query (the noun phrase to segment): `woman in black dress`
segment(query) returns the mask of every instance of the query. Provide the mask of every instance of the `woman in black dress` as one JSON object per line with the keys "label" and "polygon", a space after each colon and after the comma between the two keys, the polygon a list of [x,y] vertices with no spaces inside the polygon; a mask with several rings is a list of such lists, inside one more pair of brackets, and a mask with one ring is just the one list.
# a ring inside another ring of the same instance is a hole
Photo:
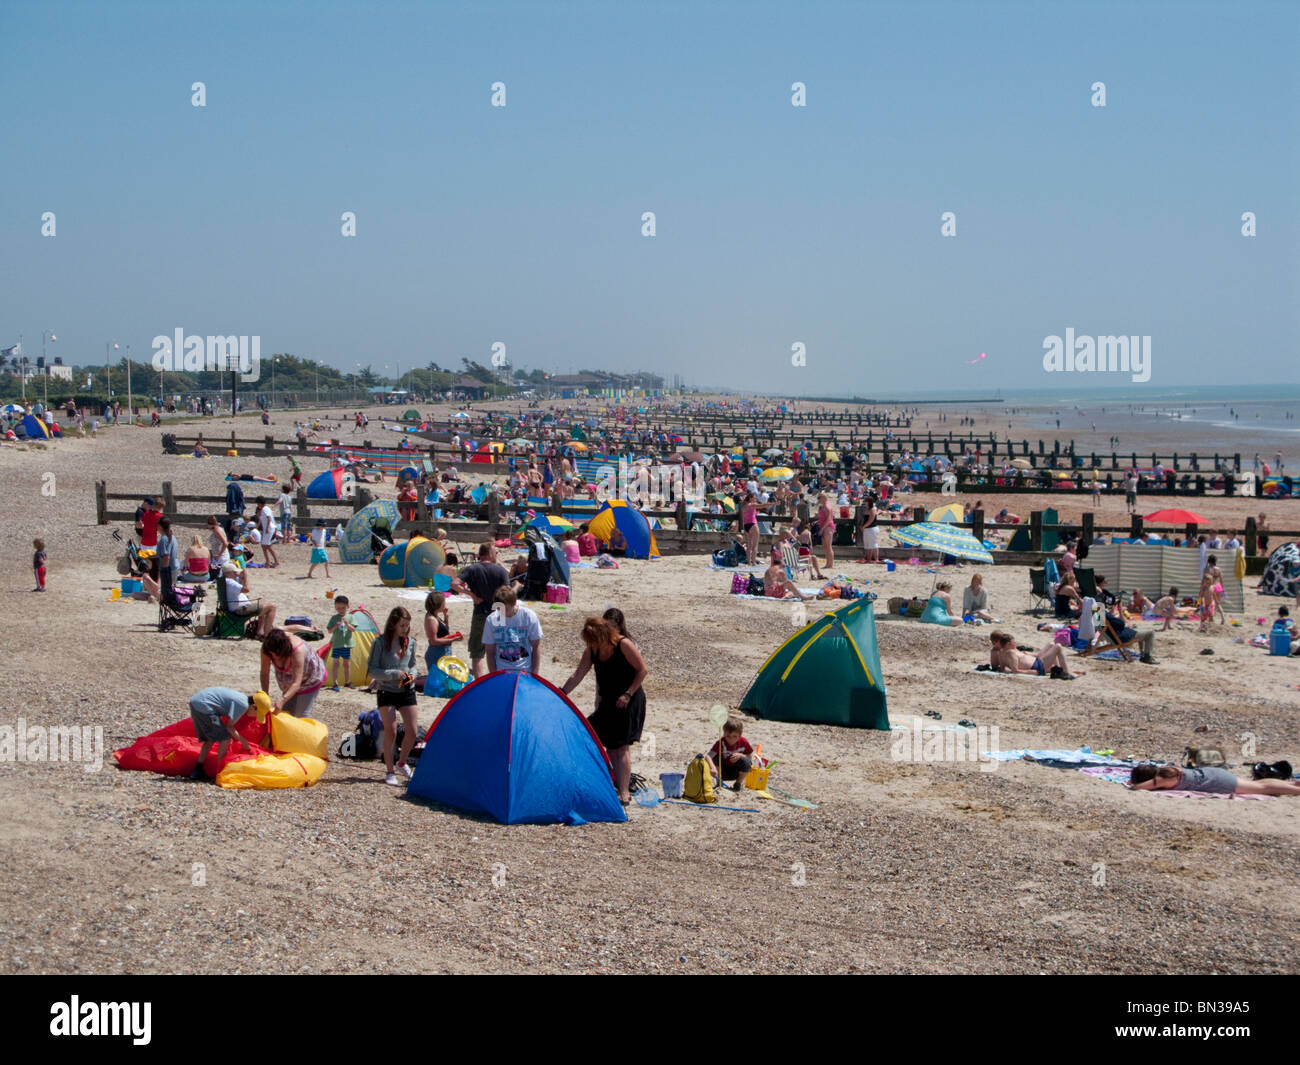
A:
{"label": "woman in black dress", "polygon": [[624,804],[630,803],[631,745],[640,740],[645,717],[646,702],[643,684],[648,672],[640,653],[631,640],[620,634],[616,625],[602,618],[588,617],[581,633],[586,648],[578,666],[562,688],[566,695],[576,688],[594,665],[597,683],[596,709],[588,720],[610,757],[615,785]]}

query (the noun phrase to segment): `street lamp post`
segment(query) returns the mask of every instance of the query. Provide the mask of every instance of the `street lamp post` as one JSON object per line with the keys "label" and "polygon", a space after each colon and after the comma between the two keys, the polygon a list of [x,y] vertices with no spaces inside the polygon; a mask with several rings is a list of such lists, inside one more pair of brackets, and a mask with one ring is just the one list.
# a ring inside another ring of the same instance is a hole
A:
{"label": "street lamp post", "polygon": [[128,343],[126,347],[126,361],[127,373],[128,395],[128,415],[130,423],[134,423],[133,397],[131,373],[131,359],[130,357],[131,347]]}
{"label": "street lamp post", "polygon": [[272,360],[272,383],[270,403],[271,407],[273,408],[275,404],[275,377],[277,357],[273,355]]}
{"label": "street lamp post", "polygon": [[119,347],[115,341],[110,341],[106,343],[106,386],[107,398],[111,399],[112,395],[111,378],[110,349],[115,350]]}
{"label": "street lamp post", "polygon": [[49,341],[57,341],[57,336],[51,331],[43,331],[42,336],[42,361],[44,365],[45,373],[43,379],[43,402],[44,406],[48,407],[48,391],[49,363],[46,354],[46,344],[47,336]]}

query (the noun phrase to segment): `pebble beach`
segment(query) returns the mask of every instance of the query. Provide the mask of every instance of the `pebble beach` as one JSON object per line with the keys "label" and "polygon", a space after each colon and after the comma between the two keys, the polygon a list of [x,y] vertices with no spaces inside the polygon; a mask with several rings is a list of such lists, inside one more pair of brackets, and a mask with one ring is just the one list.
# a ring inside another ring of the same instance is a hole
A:
{"label": "pebble beach", "polygon": [[[189,695],[209,685],[257,688],[257,644],[157,632],[155,604],[109,598],[128,524],[95,525],[94,482],[144,494],[171,480],[178,494],[222,495],[226,470],[287,477],[287,458],[194,459],[162,454],[159,430],[120,426],[91,437],[0,449],[0,472],[12,502],[0,547],[0,594],[12,666],[0,704],[0,723],[103,728],[103,766],[0,762],[0,855],[8,882],[0,930],[0,971],[12,973],[737,972],[1149,973],[1158,966],[1189,973],[1284,972],[1293,967],[1278,944],[1300,940],[1300,908],[1289,871],[1300,856],[1300,799],[1195,800],[1138,792],[1085,774],[1031,764],[898,760],[891,733],[746,719],[745,735],[778,762],[771,781],[816,809],[740,797],[742,810],[632,804],[627,824],[510,827],[411,800],[382,783],[382,763],[335,760],[312,789],[238,792],[114,767],[110,751],[186,716]],[[1157,635],[1157,666],[1091,660],[1076,682],[978,675],[973,667],[987,659],[987,628],[926,626],[876,613],[891,723],[996,726],[1002,749],[1113,749],[1119,756],[1179,761],[1186,746],[1220,746],[1242,776],[1244,735],[1262,760],[1300,762],[1300,667],[1246,643],[1283,601],[1257,594],[1247,578],[1245,613],[1203,635],[1191,624]],[[562,685],[581,655],[582,620],[617,604],[649,667],[646,736],[633,753],[633,770],[656,782],[717,739],[707,715],[714,703],[734,709],[765,658],[797,627],[791,603],[739,600],[706,556],[678,555],[574,573],[572,602],[560,610],[541,603],[543,676]],[[289,614],[327,617],[326,589],[336,588],[380,618],[403,600],[370,567],[331,563],[333,578],[306,579],[308,547],[285,545],[279,570],[253,570],[253,590]],[[993,611],[1020,644],[1040,645],[1023,565],[945,568],[957,596],[975,570],[983,574]],[[867,566],[847,547],[834,572],[866,581],[879,598],[925,596],[936,576],[924,566]],[[1273,529],[1300,529],[1300,502],[1202,498],[1191,503],[1220,529],[1240,531],[1246,515],[1265,512]],[[333,745],[373,703],[361,691],[324,692],[315,706]],[[1092,506],[1090,498],[987,493],[983,510],[1056,508],[1070,521]],[[203,420],[204,433],[291,436],[293,416],[277,411],[270,430],[250,418]],[[50,590],[31,593],[32,538],[47,541]],[[1018,439],[1042,416],[1011,417],[990,408],[987,423]],[[1126,524],[1123,495],[1103,498],[1097,524]],[[469,631],[469,604],[452,604],[452,627]],[[420,726],[431,724],[443,700],[421,699]],[[595,691],[589,678],[572,699],[590,713]],[[307,479],[327,466],[323,454],[304,460]]]}

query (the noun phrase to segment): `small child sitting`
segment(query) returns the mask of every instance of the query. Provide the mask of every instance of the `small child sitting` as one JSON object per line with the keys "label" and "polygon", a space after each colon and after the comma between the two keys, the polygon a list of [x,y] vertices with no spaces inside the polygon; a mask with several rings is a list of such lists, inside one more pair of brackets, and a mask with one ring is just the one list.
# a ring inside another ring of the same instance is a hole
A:
{"label": "small child sitting", "polygon": [[744,779],[754,764],[754,750],[743,734],[743,723],[739,718],[730,717],[724,726],[722,738],[711,747],[706,757],[716,786],[721,781],[734,780],[734,791],[740,792],[744,785]]}
{"label": "small child sitting", "polygon": [[1278,615],[1272,626],[1274,630],[1284,630],[1288,632],[1294,632],[1295,628],[1293,620],[1289,617],[1289,609],[1286,605],[1278,607]]}

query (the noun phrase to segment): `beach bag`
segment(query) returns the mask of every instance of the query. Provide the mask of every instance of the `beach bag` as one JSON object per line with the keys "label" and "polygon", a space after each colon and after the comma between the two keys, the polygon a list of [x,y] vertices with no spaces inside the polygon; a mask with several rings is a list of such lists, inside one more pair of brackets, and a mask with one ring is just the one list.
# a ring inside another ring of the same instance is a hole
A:
{"label": "beach bag", "polygon": [[717,802],[713,787],[711,771],[703,755],[701,754],[694,757],[688,765],[683,786],[683,797],[689,801],[702,804],[711,804]]}
{"label": "beach bag", "polygon": [[566,604],[570,602],[570,589],[568,585],[558,584],[549,584],[547,587],[545,597],[546,602],[556,604]]}
{"label": "beach bag", "polygon": [[924,614],[925,604],[919,599],[913,598],[908,603],[906,612],[906,616],[910,618],[919,618]]}
{"label": "beach bag", "polygon": [[747,590],[745,594],[753,596],[765,596],[766,592],[763,580],[750,574],[747,579]]}
{"label": "beach bag", "polygon": [[749,579],[747,574],[737,573],[732,575],[732,580],[730,594],[737,595],[747,594]]}
{"label": "beach bag", "polygon": [[1221,750],[1211,748],[1187,747],[1184,768],[1215,767],[1225,767],[1226,760]]}
{"label": "beach bag", "polygon": [[379,739],[382,732],[382,720],[377,710],[373,709],[359,714],[357,731],[346,735],[337,752],[341,758],[361,760],[372,760],[380,756]]}
{"label": "beach bag", "polygon": [[739,563],[738,555],[734,547],[713,552],[713,565],[726,568],[735,568]]}
{"label": "beach bag", "polygon": [[1252,780],[1272,779],[1289,780],[1293,778],[1293,770],[1291,764],[1286,761],[1280,761],[1270,764],[1261,761],[1256,763],[1252,767]]}

